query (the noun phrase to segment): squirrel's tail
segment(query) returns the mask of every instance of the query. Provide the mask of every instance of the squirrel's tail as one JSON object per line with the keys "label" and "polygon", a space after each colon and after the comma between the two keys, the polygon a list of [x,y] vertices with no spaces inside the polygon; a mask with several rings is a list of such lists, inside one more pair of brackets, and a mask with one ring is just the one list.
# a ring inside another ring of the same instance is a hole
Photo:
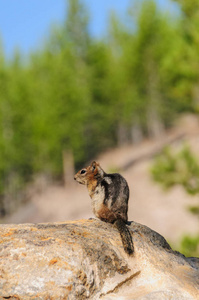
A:
{"label": "squirrel's tail", "polygon": [[119,218],[114,222],[120,234],[124,248],[125,251],[130,255],[132,255],[134,252],[134,247],[131,234],[126,224],[123,220]]}

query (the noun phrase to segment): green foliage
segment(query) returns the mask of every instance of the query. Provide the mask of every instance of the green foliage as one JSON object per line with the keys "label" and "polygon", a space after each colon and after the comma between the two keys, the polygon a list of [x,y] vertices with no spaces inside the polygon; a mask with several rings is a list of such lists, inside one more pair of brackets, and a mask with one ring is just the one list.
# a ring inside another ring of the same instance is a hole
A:
{"label": "green foliage", "polygon": [[194,214],[199,216],[199,206],[190,206],[189,209],[190,212]]}
{"label": "green foliage", "polygon": [[188,236],[186,236],[182,239],[179,251],[185,255],[185,256],[190,257],[199,257],[199,236],[192,237]]}
{"label": "green foliage", "polygon": [[[162,185],[166,189],[178,184],[179,185],[183,186],[186,192],[192,195],[199,194],[199,162],[196,156],[193,154],[188,146],[184,146],[181,150],[177,151],[172,150],[170,147],[166,147],[162,152],[155,160],[151,169],[151,173],[154,180]],[[186,256],[199,256],[199,236],[194,237],[186,236],[182,240],[180,246],[179,251]],[[199,205],[197,206],[192,206],[188,207],[188,210],[195,215],[199,216]]]}
{"label": "green foliage", "polygon": [[175,0],[175,2],[178,2],[181,10],[181,17],[179,21],[179,37],[176,46],[176,50],[178,45],[178,52],[175,53],[175,57],[173,63],[178,64],[179,60],[180,62],[179,68],[176,68],[176,72],[174,80],[175,84],[173,90],[175,94],[178,98],[180,102],[184,102],[184,111],[188,108],[194,111],[198,112],[199,107],[198,96],[199,69],[198,50],[199,52],[199,17],[198,19],[199,11],[199,2],[196,0],[192,0],[188,1],[184,0]]}
{"label": "green foliage", "polygon": [[[112,13],[106,37],[100,40],[93,39],[89,33],[89,18],[87,10],[82,0],[67,0],[67,15],[62,25],[51,28],[48,39],[40,50],[31,54],[28,63],[23,63],[20,53],[16,53],[10,63],[5,60],[3,50],[0,45],[0,200],[5,198],[8,193],[15,195],[36,174],[42,172],[56,178],[62,178],[63,169],[63,152],[68,150],[73,152],[76,167],[80,167],[84,163],[106,148],[134,140],[132,132],[139,132],[139,136],[155,136],[159,130],[171,126],[176,117],[180,112],[189,111],[198,111],[199,104],[197,95],[199,78],[198,58],[199,44],[197,10],[193,0],[185,7],[185,0],[182,6],[182,13],[173,18],[158,9],[155,1],[150,0],[140,1],[136,7],[130,7],[126,19],[125,23]],[[178,183],[182,184],[189,193],[197,193],[199,188],[198,177],[198,164],[188,150],[184,151],[176,164],[175,158],[167,149],[166,157],[153,172],[155,178],[168,186]],[[175,174],[180,171],[180,175]]]}
{"label": "green foliage", "polygon": [[170,147],[165,148],[161,154],[156,158],[154,163],[151,169],[151,173],[153,177],[153,179],[161,184],[166,188],[169,188],[177,184],[182,185],[186,191],[190,194],[199,194],[199,162],[187,145],[178,152],[172,151]]}

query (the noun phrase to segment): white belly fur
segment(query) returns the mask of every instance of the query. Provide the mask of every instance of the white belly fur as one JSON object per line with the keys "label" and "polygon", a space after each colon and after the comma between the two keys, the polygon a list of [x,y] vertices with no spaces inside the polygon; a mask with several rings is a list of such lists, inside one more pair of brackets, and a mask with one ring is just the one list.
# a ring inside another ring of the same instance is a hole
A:
{"label": "white belly fur", "polygon": [[94,192],[91,196],[92,201],[91,201],[93,213],[95,214],[95,216],[99,218],[98,211],[100,211],[101,207],[102,203],[103,205],[105,194],[104,187],[100,186],[98,187],[96,187],[95,194]]}

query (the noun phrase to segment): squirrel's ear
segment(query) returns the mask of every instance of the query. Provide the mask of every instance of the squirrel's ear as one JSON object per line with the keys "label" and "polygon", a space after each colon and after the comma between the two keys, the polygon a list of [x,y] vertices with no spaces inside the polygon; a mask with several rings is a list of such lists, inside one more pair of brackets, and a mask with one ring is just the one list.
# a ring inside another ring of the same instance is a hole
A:
{"label": "squirrel's ear", "polygon": [[94,160],[91,165],[92,167],[92,171],[93,173],[95,169],[97,164],[96,163]]}

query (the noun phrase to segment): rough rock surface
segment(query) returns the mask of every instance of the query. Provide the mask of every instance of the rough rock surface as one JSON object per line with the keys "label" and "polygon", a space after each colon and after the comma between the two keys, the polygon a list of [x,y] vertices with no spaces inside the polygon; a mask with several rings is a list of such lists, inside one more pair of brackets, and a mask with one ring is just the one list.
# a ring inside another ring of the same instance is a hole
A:
{"label": "rough rock surface", "polygon": [[172,251],[165,239],[157,233],[143,225],[133,222],[129,225],[133,238],[135,249],[135,254],[131,258],[124,252],[119,234],[113,225],[92,219],[93,220],[82,220],[71,222],[55,223],[13,225],[0,225],[0,299],[49,299],[53,300],[62,299],[133,299],[140,300],[173,299],[177,300],[194,299],[199,299],[199,258],[185,258],[182,254]]}

